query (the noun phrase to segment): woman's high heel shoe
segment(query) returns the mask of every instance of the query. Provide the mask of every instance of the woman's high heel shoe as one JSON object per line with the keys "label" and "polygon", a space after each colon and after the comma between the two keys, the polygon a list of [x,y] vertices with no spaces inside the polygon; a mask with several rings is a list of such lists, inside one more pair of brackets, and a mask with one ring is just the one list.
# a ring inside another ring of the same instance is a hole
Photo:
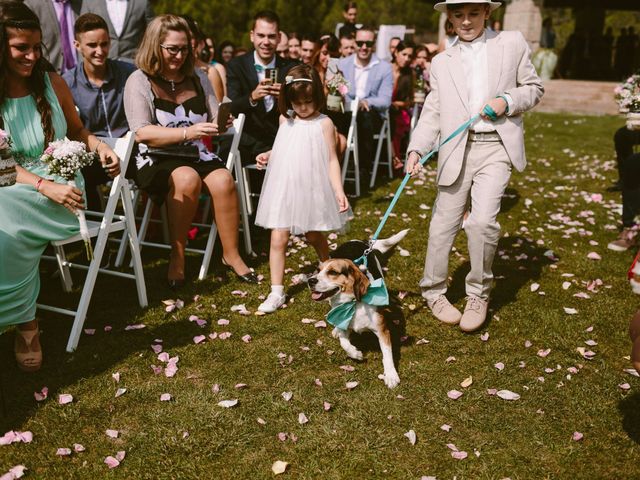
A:
{"label": "woman's high heel shoe", "polygon": [[[23,371],[28,372],[34,372],[40,369],[42,362],[42,351],[38,341],[38,348],[34,350],[33,345],[34,341],[39,338],[39,328],[36,327],[35,329],[27,330],[16,329],[15,345],[14,347],[16,360],[19,368]],[[18,352],[18,342],[23,342],[28,352]]]}
{"label": "woman's high heel shoe", "polygon": [[241,281],[248,283],[254,284],[258,284],[259,282],[258,278],[254,271],[250,269],[247,273],[243,274],[237,273],[233,267],[229,265],[223,257],[221,259],[223,265],[233,272]]}

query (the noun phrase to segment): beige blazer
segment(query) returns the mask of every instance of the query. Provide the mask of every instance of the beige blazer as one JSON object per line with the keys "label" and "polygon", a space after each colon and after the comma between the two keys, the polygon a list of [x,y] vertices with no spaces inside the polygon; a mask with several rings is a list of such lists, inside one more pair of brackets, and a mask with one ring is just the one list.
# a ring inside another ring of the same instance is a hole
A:
{"label": "beige blazer", "polygon": [[[489,80],[488,78],[489,99],[504,93],[509,94],[513,102],[509,115],[500,117],[494,124],[513,165],[519,172],[526,167],[522,113],[534,107],[542,98],[544,91],[542,84],[531,62],[531,52],[522,34],[518,31],[505,31],[497,33],[487,29],[486,34]],[[432,63],[430,81],[432,89],[427,98],[418,123],[412,134],[408,152],[415,151],[423,155],[438,145],[440,138],[445,139],[461,125],[478,112],[471,112],[468,105],[467,83],[464,76],[459,45],[456,44],[435,57]],[[451,186],[460,174],[468,135],[468,130],[443,146],[438,155],[438,168],[437,183],[441,186]]]}

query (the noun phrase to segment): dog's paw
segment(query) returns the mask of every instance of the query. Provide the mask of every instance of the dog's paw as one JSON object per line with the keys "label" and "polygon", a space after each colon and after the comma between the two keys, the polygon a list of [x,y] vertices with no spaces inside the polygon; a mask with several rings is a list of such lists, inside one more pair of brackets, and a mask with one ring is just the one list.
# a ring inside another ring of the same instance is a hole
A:
{"label": "dog's paw", "polygon": [[355,360],[362,361],[363,359],[363,353],[355,348],[346,351],[347,355],[351,358]]}
{"label": "dog's paw", "polygon": [[396,371],[384,375],[384,381],[387,387],[391,389],[395,388],[400,383],[400,379]]}

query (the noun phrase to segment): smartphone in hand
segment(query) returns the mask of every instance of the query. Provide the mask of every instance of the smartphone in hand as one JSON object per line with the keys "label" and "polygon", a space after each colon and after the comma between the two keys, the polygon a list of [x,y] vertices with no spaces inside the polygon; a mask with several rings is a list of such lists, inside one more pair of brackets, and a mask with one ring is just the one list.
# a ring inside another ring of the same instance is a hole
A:
{"label": "smartphone in hand", "polygon": [[229,117],[231,113],[231,106],[232,102],[229,98],[225,96],[222,101],[219,105],[217,114],[216,121],[218,128],[219,133],[225,133]]}

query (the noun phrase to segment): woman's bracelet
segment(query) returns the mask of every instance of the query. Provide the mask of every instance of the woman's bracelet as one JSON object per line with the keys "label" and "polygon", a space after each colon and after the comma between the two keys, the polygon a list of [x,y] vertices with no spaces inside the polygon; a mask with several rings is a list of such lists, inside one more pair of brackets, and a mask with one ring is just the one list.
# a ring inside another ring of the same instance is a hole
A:
{"label": "woman's bracelet", "polygon": [[38,193],[39,192],[42,184],[45,178],[39,177],[35,184],[35,189]]}
{"label": "woman's bracelet", "polygon": [[98,153],[98,150],[100,145],[106,143],[101,139],[99,139],[99,141],[95,148],[94,147],[93,153],[96,154]]}

